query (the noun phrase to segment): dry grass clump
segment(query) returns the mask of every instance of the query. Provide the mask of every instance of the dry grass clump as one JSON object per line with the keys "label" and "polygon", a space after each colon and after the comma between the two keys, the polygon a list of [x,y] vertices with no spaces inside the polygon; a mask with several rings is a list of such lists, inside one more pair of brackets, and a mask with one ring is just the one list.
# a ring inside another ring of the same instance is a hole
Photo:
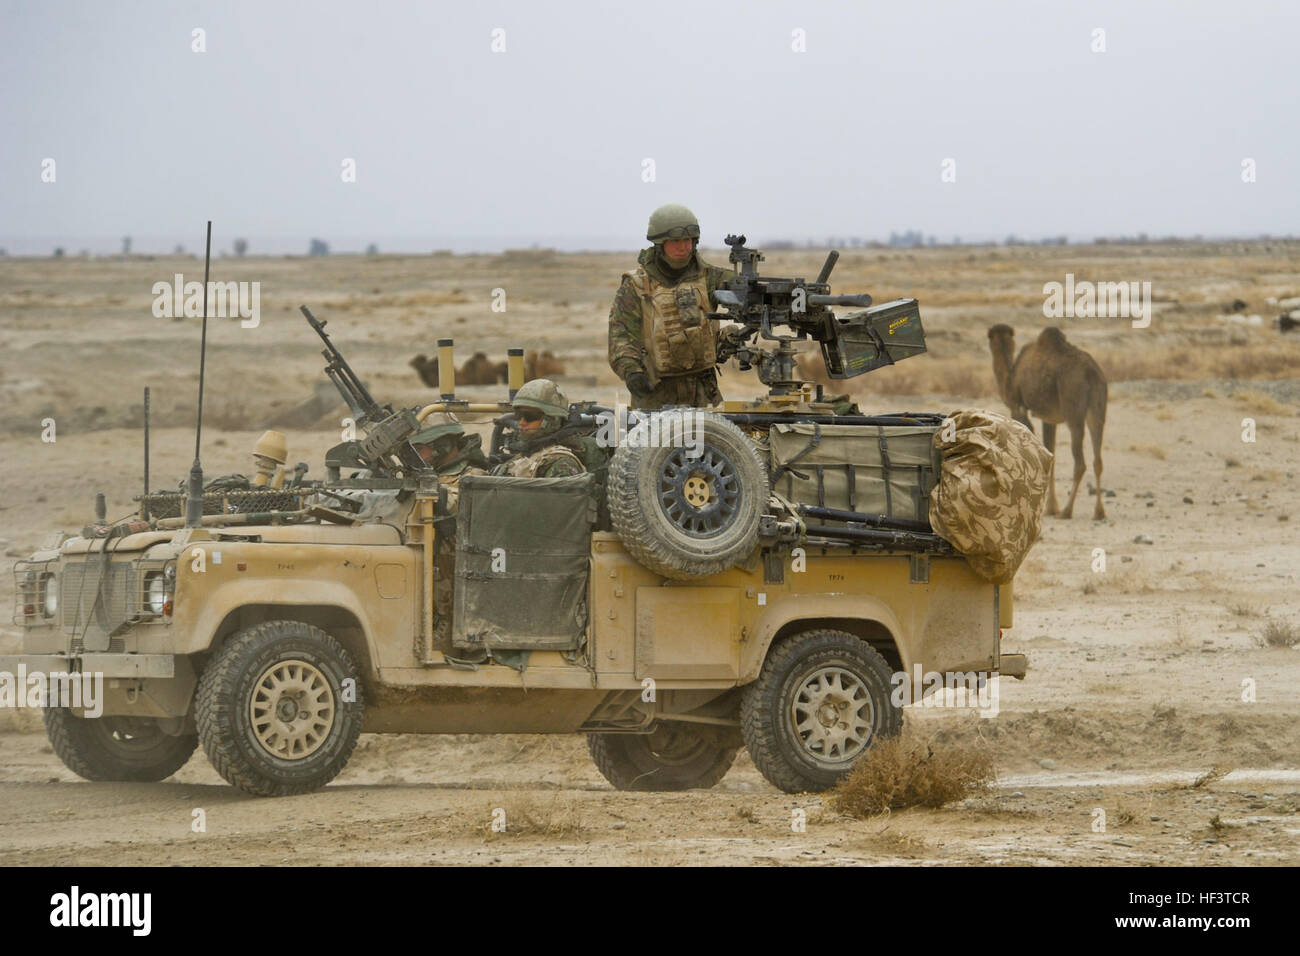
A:
{"label": "dry grass clump", "polygon": [[[1099,349],[1093,354],[1111,382],[1146,379],[1191,381],[1205,379],[1277,379],[1293,375],[1300,349],[1295,344],[1269,341],[1238,347],[1229,352],[1221,348],[1210,349],[1189,345],[1183,345],[1146,349]],[[1260,412],[1274,413],[1271,405]],[[1289,414],[1292,410],[1284,408],[1279,414]]]}
{"label": "dry grass clump", "polygon": [[1166,460],[1168,456],[1166,449],[1162,446],[1154,444],[1130,444],[1129,451],[1140,454],[1145,454],[1150,456],[1159,460]]}
{"label": "dry grass clump", "polygon": [[1197,776],[1193,781],[1186,785],[1186,789],[1202,789],[1220,780],[1233,771],[1234,767],[1224,764],[1217,764],[1209,770]]}
{"label": "dry grass clump", "polygon": [[875,743],[849,775],[827,794],[827,807],[860,819],[892,810],[918,806],[935,808],[988,790],[996,779],[991,749],[979,744],[938,743],[907,730],[901,735]]}
{"label": "dry grass clump", "polygon": [[1294,623],[1272,619],[1267,622],[1261,632],[1255,636],[1255,640],[1261,647],[1282,648],[1293,648],[1300,644],[1300,629]]}
{"label": "dry grass clump", "polygon": [[539,801],[527,796],[498,804],[494,809],[504,809],[504,830],[494,830],[491,821],[482,827],[488,840],[508,836],[540,836],[551,837],[570,836],[583,832],[584,828],[579,819],[578,810],[572,799],[557,792],[550,800]]}
{"label": "dry grass clump", "polygon": [[1248,390],[1235,393],[1232,397],[1233,401],[1247,410],[1257,414],[1276,415],[1293,415],[1296,411],[1291,407],[1284,404],[1268,394],[1253,390]]}

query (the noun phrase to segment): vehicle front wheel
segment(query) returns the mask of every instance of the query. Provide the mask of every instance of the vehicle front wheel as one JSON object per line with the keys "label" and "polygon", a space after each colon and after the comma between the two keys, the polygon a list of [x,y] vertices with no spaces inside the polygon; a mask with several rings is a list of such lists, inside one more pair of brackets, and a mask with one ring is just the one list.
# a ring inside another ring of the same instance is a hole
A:
{"label": "vehicle front wheel", "polygon": [[66,708],[46,708],[43,715],[47,736],[55,753],[70,770],[90,781],[158,782],[170,776],[185,765],[197,746],[197,738],[195,734],[170,735],[163,730],[159,721],[147,718],[123,716],[79,717]]}
{"label": "vehicle front wheel", "polygon": [[650,734],[616,733],[587,733],[589,751],[600,772],[616,789],[643,791],[675,791],[710,788],[720,781],[732,765],[739,747],[726,741],[724,733],[710,727],[670,721],[659,721]]}
{"label": "vehicle front wheel", "polygon": [[232,785],[258,796],[282,796],[308,792],[324,786],[344,768],[356,744],[363,720],[362,688],[351,656],[337,640],[318,628],[300,621],[266,621],[234,636],[216,652],[201,676],[196,697],[196,721],[201,743],[214,768]]}
{"label": "vehicle front wheel", "polygon": [[741,700],[742,732],[752,760],[765,778],[784,792],[825,791],[844,777],[877,739],[897,734],[901,727],[901,709],[891,702],[891,670],[881,655],[865,641],[845,631],[813,630],[791,636],[772,648],[757,679],[747,686]]}

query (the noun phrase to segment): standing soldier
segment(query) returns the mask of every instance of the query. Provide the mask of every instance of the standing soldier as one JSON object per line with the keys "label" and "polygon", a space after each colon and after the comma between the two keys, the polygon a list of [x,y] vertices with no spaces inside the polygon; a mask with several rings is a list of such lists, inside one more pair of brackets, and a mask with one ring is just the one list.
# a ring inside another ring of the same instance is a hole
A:
{"label": "standing soldier", "polygon": [[[605,462],[606,456],[593,437],[573,435],[557,435],[569,416],[569,405],[567,399],[554,383],[547,379],[535,379],[524,384],[511,401],[516,416],[520,438],[525,444],[526,453],[517,455],[496,468],[493,473],[517,477],[565,477],[598,470]],[[551,436],[556,436],[554,441],[546,441]]]}
{"label": "standing soldier", "polygon": [[714,292],[733,272],[705,263],[696,252],[700,231],[698,221],[689,208],[671,203],[657,208],[650,217],[647,238],[655,245],[639,253],[637,270],[625,273],[610,312],[608,345],[610,365],[631,391],[633,408],[654,409],[670,405],[701,407],[721,403],[716,370],[720,337],[718,327],[704,315],[717,309]]}

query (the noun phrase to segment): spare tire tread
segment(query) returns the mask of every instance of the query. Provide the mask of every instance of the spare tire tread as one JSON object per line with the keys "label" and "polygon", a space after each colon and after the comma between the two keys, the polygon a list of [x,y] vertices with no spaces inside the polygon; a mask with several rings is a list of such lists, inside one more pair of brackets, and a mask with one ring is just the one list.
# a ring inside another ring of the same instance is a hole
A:
{"label": "spare tire tread", "polygon": [[612,527],[631,556],[648,569],[664,577],[681,580],[711,575],[728,570],[747,558],[757,543],[758,520],[767,503],[770,487],[767,468],[754,443],[732,422],[716,413],[690,409],[710,427],[719,429],[734,440],[740,461],[735,462],[740,480],[745,481],[745,471],[750,471],[750,482],[758,487],[743,487],[744,503],[751,513],[741,518],[752,526],[722,553],[710,555],[691,554],[678,543],[664,538],[650,517],[641,499],[642,486],[648,477],[642,473],[646,454],[661,449],[640,447],[626,443],[619,446],[610,463],[607,497]]}

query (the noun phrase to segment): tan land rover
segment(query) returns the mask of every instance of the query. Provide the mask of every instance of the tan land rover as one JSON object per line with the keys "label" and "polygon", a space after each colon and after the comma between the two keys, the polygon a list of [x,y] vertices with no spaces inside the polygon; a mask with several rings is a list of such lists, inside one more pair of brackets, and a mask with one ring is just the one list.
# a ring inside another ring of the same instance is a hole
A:
{"label": "tan land rover", "polygon": [[[304,307],[326,344],[327,372],[343,392],[365,437],[331,449],[321,481],[286,475],[270,441],[259,444],[256,478],[178,493],[141,495],[139,515],[113,526],[101,521],[18,562],[16,619],[24,628],[23,655],[0,660],[0,669],[104,675],[102,717],[73,706],[47,707],[44,718],[53,749],[72,771],[90,780],[160,781],[184,765],[198,745],[228,782],[259,796],[296,794],[324,786],[344,768],[361,733],[584,733],[599,771],[619,789],[672,790],[711,786],[724,776],[742,744],[766,778],[786,792],[825,790],[842,777],[876,740],[899,730],[902,712],[891,696],[894,674],[920,671],[1024,675],[1025,657],[1001,653],[1001,631],[1012,624],[1011,587],[988,582],[927,523],[928,500],[942,466],[933,438],[946,416],[932,414],[865,415],[794,379],[792,342],[808,334],[820,342],[833,376],[847,377],[924,349],[913,299],[829,319],[826,283],[763,279],[740,269],[728,315],[778,345],[770,351],[732,339],[741,367],[757,366],[769,395],[716,410],[674,409],[621,416],[588,402],[571,406],[567,434],[604,439],[605,463],[578,477],[536,479],[476,474],[460,479],[456,506],[408,441],[433,412],[496,415],[491,456],[505,461],[516,438],[509,403],[472,404],[456,398],[449,347],[444,348],[442,400],[417,410],[378,406]],[[776,314],[785,294],[803,288],[812,313]],[[394,506],[367,521],[364,498],[387,494]],[[882,339],[915,317],[912,341]],[[512,349],[511,388],[522,384],[522,362]],[[448,609],[434,600],[440,586],[453,596]]]}

